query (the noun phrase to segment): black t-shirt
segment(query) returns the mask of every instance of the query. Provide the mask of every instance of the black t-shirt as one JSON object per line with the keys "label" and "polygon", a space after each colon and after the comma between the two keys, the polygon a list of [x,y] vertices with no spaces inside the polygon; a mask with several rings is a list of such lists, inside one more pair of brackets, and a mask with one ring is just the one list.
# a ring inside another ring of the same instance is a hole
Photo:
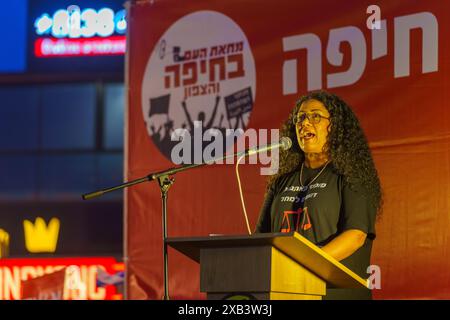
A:
{"label": "black t-shirt", "polygon": [[[309,182],[316,177],[323,168],[310,169],[304,166],[302,177],[302,184],[308,187],[302,187],[300,183],[300,170],[289,173],[278,178],[267,193],[260,215],[255,232],[289,232],[296,231],[313,243],[321,247],[325,245],[347,229],[359,229],[368,235],[363,246],[350,256],[340,262],[356,273],[364,279],[368,277],[367,268],[370,264],[372,242],[375,237],[375,224],[376,208],[371,205],[366,197],[361,191],[361,187],[352,188],[344,181],[344,177],[337,174],[330,162],[316,179],[308,186]],[[338,299],[343,298],[355,299],[370,298],[370,290],[358,290],[328,289],[326,298]]]}

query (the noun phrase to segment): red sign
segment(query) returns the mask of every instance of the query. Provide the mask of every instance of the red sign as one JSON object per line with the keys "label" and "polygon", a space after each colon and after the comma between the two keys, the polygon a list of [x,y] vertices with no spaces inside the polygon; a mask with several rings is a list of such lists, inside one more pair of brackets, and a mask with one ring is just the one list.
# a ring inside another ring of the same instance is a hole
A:
{"label": "red sign", "polygon": [[44,38],[40,38],[35,41],[35,57],[49,57],[90,56],[119,55],[124,55],[126,48],[126,36],[112,36],[107,38],[102,38],[98,37],[85,39],[84,38],[76,39],[66,39]]}
{"label": "red sign", "polygon": [[[85,298],[91,300],[122,300],[122,294],[116,291],[118,291],[114,285],[108,285],[104,287],[97,286],[97,272],[99,268],[111,274],[124,270],[124,264],[111,257],[94,257],[90,258],[52,258],[30,259],[0,259],[0,300],[17,300],[22,298],[22,283],[30,279],[38,279],[44,275],[57,274],[57,272],[69,267],[73,270],[77,270],[78,275],[85,290]],[[80,295],[74,296],[72,288],[64,288],[63,299],[80,299]],[[51,281],[55,280],[52,277]]]}

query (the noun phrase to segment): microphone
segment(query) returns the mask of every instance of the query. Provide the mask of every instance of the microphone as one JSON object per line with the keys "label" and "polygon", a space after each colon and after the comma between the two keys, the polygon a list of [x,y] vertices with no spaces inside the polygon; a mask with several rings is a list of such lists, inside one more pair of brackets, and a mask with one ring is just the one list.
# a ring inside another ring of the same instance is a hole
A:
{"label": "microphone", "polygon": [[262,152],[274,149],[280,148],[283,150],[287,150],[291,148],[292,146],[292,140],[288,137],[282,137],[279,142],[271,144],[264,146],[258,147],[251,149],[248,150],[247,154],[249,155],[253,155]]}

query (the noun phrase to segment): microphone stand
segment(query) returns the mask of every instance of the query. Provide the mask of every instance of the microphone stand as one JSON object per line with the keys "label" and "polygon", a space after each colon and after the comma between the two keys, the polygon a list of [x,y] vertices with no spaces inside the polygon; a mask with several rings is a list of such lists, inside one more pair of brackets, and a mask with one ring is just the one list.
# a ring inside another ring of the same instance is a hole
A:
{"label": "microphone stand", "polygon": [[273,148],[284,147],[284,143],[279,143],[277,144],[264,146],[259,148],[248,149],[243,152],[241,152],[216,158],[200,164],[189,164],[170,168],[166,170],[151,174],[119,185],[104,189],[81,195],[83,200],[88,200],[102,195],[106,193],[122,189],[145,182],[157,180],[161,191],[162,209],[162,228],[163,250],[163,279],[164,293],[163,300],[169,300],[168,285],[168,262],[167,245],[166,241],[167,237],[167,203],[168,191],[176,179],[169,177],[179,172],[199,167],[212,164],[218,161],[236,157],[253,155],[260,152],[269,150]]}
{"label": "microphone stand", "polygon": [[145,182],[157,180],[161,191],[162,209],[162,228],[163,250],[163,279],[164,293],[163,300],[169,300],[168,283],[168,262],[167,245],[166,241],[167,237],[167,203],[168,191],[176,179],[169,177],[179,172],[211,164],[219,160],[223,160],[237,156],[246,155],[250,154],[248,149],[245,152],[221,157],[221,158],[214,159],[208,162],[197,164],[189,164],[171,168],[167,170],[149,174],[149,175],[115,186],[81,195],[83,200],[88,200],[110,192],[122,189]]}

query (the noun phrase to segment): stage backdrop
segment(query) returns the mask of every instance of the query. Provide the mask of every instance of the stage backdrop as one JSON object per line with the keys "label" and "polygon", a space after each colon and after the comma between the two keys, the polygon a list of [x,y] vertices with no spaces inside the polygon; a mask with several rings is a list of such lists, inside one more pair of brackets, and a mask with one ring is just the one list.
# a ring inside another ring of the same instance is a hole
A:
{"label": "stage backdrop", "polygon": [[[384,214],[376,224],[377,237],[374,243],[372,263],[381,267],[381,289],[374,292],[375,299],[450,298],[450,110],[449,49],[450,3],[441,0],[419,1],[376,1],[380,11],[369,7],[374,1],[310,1],[208,0],[188,1],[131,1],[128,14],[127,76],[126,162],[125,179],[130,180],[173,166],[169,153],[174,144],[169,137],[175,128],[196,129],[215,128],[221,132],[226,128],[259,129],[278,128],[300,96],[311,90],[324,89],[337,94],[350,104],[360,120],[369,140],[384,191]],[[205,167],[178,174],[168,197],[168,236],[173,237],[205,236],[209,234],[244,235],[247,231],[240,203],[233,164]],[[153,181],[127,189],[125,226],[128,299],[161,299],[163,294],[161,209],[159,187]],[[169,250],[170,295],[172,299],[187,298],[201,299],[206,297],[199,292],[199,266],[180,254]],[[266,177],[260,174],[260,165],[246,165],[240,168],[250,225],[254,228],[263,199]],[[203,128],[195,128],[194,120],[203,120]]]}

